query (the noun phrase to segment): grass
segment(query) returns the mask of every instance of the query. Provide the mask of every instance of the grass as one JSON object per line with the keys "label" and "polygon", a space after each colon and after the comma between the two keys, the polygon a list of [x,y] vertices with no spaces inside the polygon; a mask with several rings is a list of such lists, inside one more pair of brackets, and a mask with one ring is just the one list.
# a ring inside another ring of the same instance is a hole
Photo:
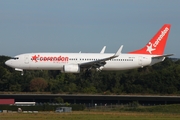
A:
{"label": "grass", "polygon": [[164,105],[150,106],[146,106],[132,107],[127,108],[129,107],[127,107],[119,109],[121,111],[125,111],[140,112],[145,112],[160,113],[175,113],[180,114],[180,105],[179,104],[176,104],[172,105]]}
{"label": "grass", "polygon": [[137,112],[101,112],[89,111],[91,112],[83,111],[77,111],[79,112],[74,111],[76,112],[67,113],[63,113],[45,112],[33,114],[31,113],[1,113],[0,116],[0,120],[133,120],[131,119],[136,120],[179,120],[180,118],[180,114],[172,114],[154,113],[150,113],[146,112],[141,113]]}
{"label": "grass", "polygon": [[163,114],[167,113],[171,114],[173,113],[180,114],[180,104],[173,104],[171,105],[164,105],[148,106],[143,106],[139,105],[133,106],[129,105],[123,106],[125,105],[115,106],[97,107],[93,109],[88,109],[91,111],[97,111],[108,112],[112,111],[127,112],[137,112],[144,113],[142,112],[157,113],[165,113]]}
{"label": "grass", "polygon": [[0,120],[133,120],[179,120],[180,118],[180,105],[176,104],[178,105],[168,105],[148,106],[144,106],[128,107],[130,106],[122,107],[112,107],[108,108],[106,107],[102,108],[102,107],[94,109],[87,109],[83,111],[74,111],[70,113],[56,113],[52,111],[50,112],[29,113],[0,113]]}

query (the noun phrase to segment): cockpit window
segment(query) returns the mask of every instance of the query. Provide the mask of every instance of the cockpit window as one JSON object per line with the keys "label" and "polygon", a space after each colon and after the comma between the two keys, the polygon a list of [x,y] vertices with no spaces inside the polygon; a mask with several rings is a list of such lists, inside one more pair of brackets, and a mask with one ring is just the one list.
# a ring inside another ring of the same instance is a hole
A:
{"label": "cockpit window", "polygon": [[16,60],[20,58],[18,57],[12,57],[14,58],[10,58]]}

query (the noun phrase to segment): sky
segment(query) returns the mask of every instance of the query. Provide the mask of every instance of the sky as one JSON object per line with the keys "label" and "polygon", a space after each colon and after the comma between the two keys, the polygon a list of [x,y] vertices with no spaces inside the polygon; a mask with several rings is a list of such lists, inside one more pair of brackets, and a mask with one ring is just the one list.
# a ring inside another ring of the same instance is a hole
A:
{"label": "sky", "polygon": [[165,23],[171,24],[171,29],[166,46],[165,54],[169,54],[173,53],[175,58],[180,58],[180,6],[179,8],[180,2],[179,0],[140,0],[0,0],[0,55],[13,56],[24,53],[47,52],[71,52],[75,53],[80,51],[93,53],[100,52],[104,45],[106,48],[106,53],[115,53],[121,45],[124,45],[122,52],[125,53],[144,47],[153,36]]}

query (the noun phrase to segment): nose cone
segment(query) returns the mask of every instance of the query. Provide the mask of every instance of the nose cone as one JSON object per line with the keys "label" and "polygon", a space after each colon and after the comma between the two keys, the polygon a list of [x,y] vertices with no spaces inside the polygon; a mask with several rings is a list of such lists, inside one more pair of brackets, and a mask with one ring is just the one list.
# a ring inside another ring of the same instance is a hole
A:
{"label": "nose cone", "polygon": [[4,63],[8,66],[11,66],[11,60],[8,60]]}

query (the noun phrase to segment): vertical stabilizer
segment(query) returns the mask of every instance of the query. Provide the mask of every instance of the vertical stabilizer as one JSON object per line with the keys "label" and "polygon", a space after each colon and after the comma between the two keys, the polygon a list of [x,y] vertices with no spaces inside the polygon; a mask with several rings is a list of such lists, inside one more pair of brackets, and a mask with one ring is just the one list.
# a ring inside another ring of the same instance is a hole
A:
{"label": "vertical stabilizer", "polygon": [[168,36],[170,29],[171,25],[169,24],[164,24],[162,27],[149,42],[142,48],[141,49],[130,52],[128,53],[133,54],[147,54],[158,55],[162,55],[164,53],[165,45],[166,47],[166,42],[168,38]]}

